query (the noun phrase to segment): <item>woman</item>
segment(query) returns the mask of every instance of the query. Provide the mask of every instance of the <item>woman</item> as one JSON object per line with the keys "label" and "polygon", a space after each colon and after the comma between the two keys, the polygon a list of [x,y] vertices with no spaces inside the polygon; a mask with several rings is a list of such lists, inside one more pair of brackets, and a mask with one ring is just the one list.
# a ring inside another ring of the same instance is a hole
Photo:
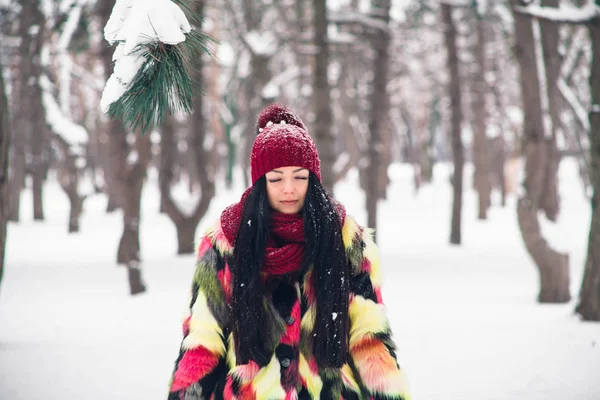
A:
{"label": "woman", "polygon": [[287,108],[280,105],[271,105],[260,113],[251,156],[252,186],[245,191],[240,202],[225,209],[218,223],[206,232],[198,247],[197,269],[193,280],[189,316],[184,323],[184,337],[171,381],[169,399],[187,400],[204,399],[409,399],[405,377],[396,360],[395,349],[381,297],[381,279],[377,249],[368,230],[361,228],[321,186],[320,163],[316,147],[301,120]]}

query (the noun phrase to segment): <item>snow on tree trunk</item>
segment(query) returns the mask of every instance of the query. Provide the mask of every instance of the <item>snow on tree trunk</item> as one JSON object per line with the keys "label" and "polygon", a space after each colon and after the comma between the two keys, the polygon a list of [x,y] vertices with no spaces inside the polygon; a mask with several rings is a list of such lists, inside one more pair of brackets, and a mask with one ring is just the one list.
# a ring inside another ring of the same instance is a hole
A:
{"label": "snow on tree trunk", "polygon": [[449,92],[451,103],[451,124],[450,129],[452,141],[453,160],[454,168],[452,181],[453,187],[453,201],[451,223],[450,244],[461,244],[461,238],[462,202],[463,180],[464,152],[461,134],[461,124],[462,118],[460,76],[459,71],[456,28],[452,16],[452,6],[442,2],[441,9],[443,27],[445,34],[445,42],[447,53],[447,64],[449,72]]}
{"label": "snow on tree trunk", "polygon": [[327,8],[325,0],[313,0],[314,36],[314,42],[316,49],[314,70],[313,93],[313,109],[315,114],[315,118],[313,126],[313,134],[319,153],[322,165],[322,182],[324,187],[329,191],[333,191],[334,176],[333,165],[335,161],[334,144],[334,138],[332,134],[332,114],[331,105],[330,86],[328,82],[328,71],[330,55],[327,31],[328,27],[327,16]]}
{"label": "snow on tree trunk", "polygon": [[[558,50],[559,38],[559,25],[550,21],[539,20],[539,24],[544,66],[546,79],[546,89],[545,94],[547,106],[551,121],[551,134],[547,141],[548,151],[548,161],[546,165],[546,174],[541,206],[549,220],[556,221],[560,209],[558,187],[558,170],[560,162],[560,153],[557,147],[557,132],[560,126],[560,114],[561,110],[560,97],[557,84],[560,74],[562,58]],[[552,7],[556,8],[558,5],[558,0],[542,0],[542,5],[546,7]]]}
{"label": "snow on tree trunk", "polygon": [[[589,134],[591,167],[590,172],[593,190],[592,203],[592,217],[589,236],[587,259],[581,288],[579,302],[575,311],[586,320],[600,321],[600,27],[596,25],[589,28],[592,45],[592,64],[590,70],[591,109],[589,113],[590,130]],[[597,0],[598,7],[600,7],[600,2]]]}
{"label": "snow on tree trunk", "polygon": [[0,63],[0,285],[2,281],[4,268],[5,251],[7,239],[8,206],[9,194],[9,176],[8,169],[9,151],[12,132],[11,129],[8,100],[6,94],[2,65]]}
{"label": "snow on tree trunk", "polygon": [[[373,61],[373,82],[370,101],[369,122],[369,139],[368,152],[369,164],[367,168],[366,199],[368,226],[372,228],[377,232],[377,204],[382,195],[381,164],[384,150],[383,139],[383,132],[388,118],[389,100],[387,88],[389,65],[389,53],[390,33],[388,29],[377,29],[373,36],[372,44],[375,51],[375,57]],[[389,25],[391,4],[389,0],[372,0],[373,20],[380,20],[387,28]]]}
{"label": "snow on tree trunk", "polygon": [[[558,252],[551,248],[542,235],[538,217],[538,210],[542,209],[542,196],[545,192],[544,187],[547,182],[548,142],[545,136],[542,115],[539,74],[537,69],[536,52],[532,22],[531,17],[515,12],[513,8],[515,31],[515,45],[514,49],[519,66],[521,91],[524,115],[522,147],[525,159],[525,171],[524,192],[517,201],[517,217],[522,236],[527,250],[538,268],[540,275],[540,291],[537,301],[545,303],[562,303],[570,300],[569,283],[569,255]],[[519,0],[513,0],[511,4],[514,7],[520,4]]]}

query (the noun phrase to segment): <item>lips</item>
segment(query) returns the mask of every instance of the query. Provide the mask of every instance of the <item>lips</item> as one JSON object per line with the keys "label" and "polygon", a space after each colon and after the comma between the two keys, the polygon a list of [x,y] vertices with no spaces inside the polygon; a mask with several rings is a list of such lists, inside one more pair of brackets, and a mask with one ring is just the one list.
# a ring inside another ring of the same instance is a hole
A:
{"label": "lips", "polygon": [[280,202],[284,204],[285,205],[293,205],[297,203],[299,201],[295,200],[290,200],[292,201],[282,201]]}

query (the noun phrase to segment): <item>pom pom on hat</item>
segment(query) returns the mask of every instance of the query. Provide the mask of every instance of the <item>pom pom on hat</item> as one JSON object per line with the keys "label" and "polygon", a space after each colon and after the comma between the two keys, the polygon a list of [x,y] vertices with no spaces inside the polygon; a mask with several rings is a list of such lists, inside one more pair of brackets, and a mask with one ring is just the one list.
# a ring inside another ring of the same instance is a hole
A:
{"label": "pom pom on hat", "polygon": [[260,130],[265,128],[270,121],[273,124],[277,124],[281,123],[294,125],[306,131],[306,127],[298,116],[293,113],[290,109],[280,104],[271,104],[263,109],[259,115],[257,121],[257,134],[261,132]]}
{"label": "pom pom on hat", "polygon": [[252,149],[250,162],[251,166],[252,184],[268,172],[277,168],[289,166],[296,166],[305,168],[314,173],[320,181],[321,177],[320,161],[314,140],[309,136],[301,119],[288,108],[279,104],[271,104],[261,111],[257,119],[256,136]]}

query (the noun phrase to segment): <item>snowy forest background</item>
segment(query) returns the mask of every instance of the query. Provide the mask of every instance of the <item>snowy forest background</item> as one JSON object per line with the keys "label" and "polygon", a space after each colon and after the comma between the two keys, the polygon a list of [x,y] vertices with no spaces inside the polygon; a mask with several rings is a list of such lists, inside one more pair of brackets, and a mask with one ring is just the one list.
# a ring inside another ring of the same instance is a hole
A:
{"label": "snowy forest background", "polygon": [[[164,398],[178,343],[178,318],[193,273],[194,238],[249,186],[248,158],[258,111],[275,100],[291,107],[302,117],[319,148],[325,184],[363,224],[375,228],[387,279],[385,298],[415,399],[600,399],[600,217],[600,0],[481,1],[299,0],[224,0],[187,2],[204,21],[192,27],[213,37],[212,54],[195,59],[193,113],[170,116],[150,132],[135,131],[102,113],[100,100],[113,68],[114,47],[108,45],[103,31],[115,4],[115,0],[0,0],[0,382],[0,399],[75,398]],[[143,19],[164,0],[132,0]]]}

